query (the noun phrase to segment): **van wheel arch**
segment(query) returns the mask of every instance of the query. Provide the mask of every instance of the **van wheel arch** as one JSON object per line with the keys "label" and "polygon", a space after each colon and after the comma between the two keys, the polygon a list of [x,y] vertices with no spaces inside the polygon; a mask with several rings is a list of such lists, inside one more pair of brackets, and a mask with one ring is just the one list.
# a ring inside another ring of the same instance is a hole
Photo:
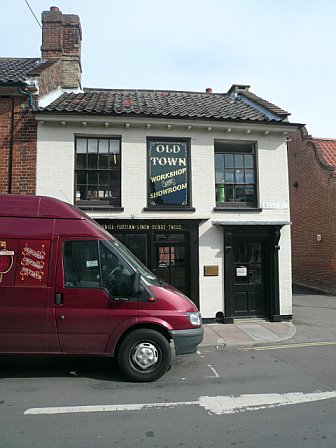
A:
{"label": "van wheel arch", "polygon": [[114,356],[116,356],[123,341],[128,335],[129,334],[134,331],[139,329],[146,330],[148,329],[156,331],[160,333],[167,339],[168,343],[172,342],[172,338],[168,331],[163,327],[159,325],[153,324],[140,324],[142,325],[137,325],[130,328],[122,334],[116,344],[114,352]]}

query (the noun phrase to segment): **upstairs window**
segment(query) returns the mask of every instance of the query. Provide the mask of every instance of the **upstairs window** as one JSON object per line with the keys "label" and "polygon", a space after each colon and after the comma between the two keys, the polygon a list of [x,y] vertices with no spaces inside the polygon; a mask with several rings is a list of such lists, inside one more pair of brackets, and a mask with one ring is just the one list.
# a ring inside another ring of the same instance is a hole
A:
{"label": "upstairs window", "polygon": [[96,138],[90,137],[86,138],[80,137],[76,138],[75,149],[75,203],[79,206],[108,206],[121,207],[121,175],[120,152],[120,138]]}
{"label": "upstairs window", "polygon": [[257,203],[256,167],[255,154],[255,144],[248,142],[229,142],[215,141],[215,179],[216,201],[216,207],[256,207]]}

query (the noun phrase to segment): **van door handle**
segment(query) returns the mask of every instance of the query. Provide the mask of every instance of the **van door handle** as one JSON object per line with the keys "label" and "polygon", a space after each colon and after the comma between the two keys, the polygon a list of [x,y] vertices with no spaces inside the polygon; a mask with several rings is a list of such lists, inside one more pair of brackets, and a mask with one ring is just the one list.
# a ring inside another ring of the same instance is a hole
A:
{"label": "van door handle", "polygon": [[63,294],[61,293],[56,293],[55,295],[55,299],[54,301],[55,305],[62,305],[63,303]]}

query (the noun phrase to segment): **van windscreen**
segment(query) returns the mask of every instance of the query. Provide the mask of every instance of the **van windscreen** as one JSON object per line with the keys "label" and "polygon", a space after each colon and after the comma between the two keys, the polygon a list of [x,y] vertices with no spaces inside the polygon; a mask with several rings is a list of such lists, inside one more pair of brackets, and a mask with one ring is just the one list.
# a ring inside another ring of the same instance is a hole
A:
{"label": "van windscreen", "polygon": [[138,258],[126,247],[122,243],[117,240],[105,240],[104,242],[112,246],[114,250],[120,254],[135,270],[140,272],[146,279],[152,281],[150,282],[156,281],[159,285],[161,282]]}

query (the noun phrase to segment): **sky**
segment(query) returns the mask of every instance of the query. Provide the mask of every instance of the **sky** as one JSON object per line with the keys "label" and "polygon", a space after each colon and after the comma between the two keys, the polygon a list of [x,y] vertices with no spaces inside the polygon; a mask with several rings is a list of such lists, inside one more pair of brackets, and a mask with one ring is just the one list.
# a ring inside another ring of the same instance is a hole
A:
{"label": "sky", "polygon": [[[306,125],[308,133],[315,137],[336,138],[336,0],[139,0],[27,0],[37,19],[41,22],[41,12],[57,5],[63,13],[79,15],[83,32],[82,51],[82,87],[203,91],[210,86],[215,93],[226,93],[233,84],[249,84],[252,92],[291,113],[289,121]],[[0,57],[40,57],[41,30],[25,0],[1,1],[0,18]]]}

